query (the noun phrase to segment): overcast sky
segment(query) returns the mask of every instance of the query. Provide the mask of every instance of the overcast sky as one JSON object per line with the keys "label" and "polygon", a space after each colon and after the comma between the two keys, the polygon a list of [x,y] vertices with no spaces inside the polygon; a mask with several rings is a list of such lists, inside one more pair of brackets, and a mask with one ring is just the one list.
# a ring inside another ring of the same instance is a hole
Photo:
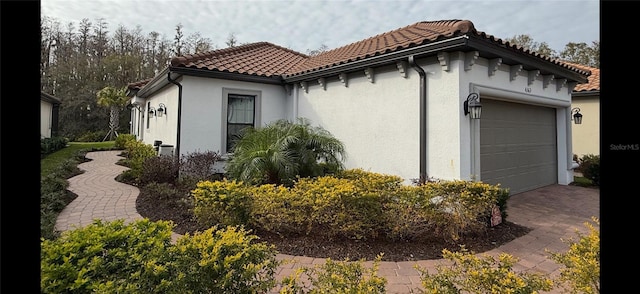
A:
{"label": "overcast sky", "polygon": [[234,33],[239,43],[266,41],[304,53],[324,45],[331,49],[345,45],[418,22],[455,19],[466,19],[472,21],[478,30],[502,39],[524,34],[531,36],[536,43],[546,42],[553,50],[562,51],[568,42],[591,44],[600,39],[600,15],[599,0],[420,0],[361,0],[357,1],[337,0],[299,0],[295,1],[271,0],[41,0],[41,15],[51,17],[65,25],[71,21],[77,25],[84,17],[93,23],[101,18],[108,22],[110,35],[120,23],[130,30],[140,26],[144,35],[156,31],[171,41],[175,33],[176,24],[182,23],[184,37],[197,32],[202,36],[210,39],[217,48],[226,48],[225,42],[230,33]]}

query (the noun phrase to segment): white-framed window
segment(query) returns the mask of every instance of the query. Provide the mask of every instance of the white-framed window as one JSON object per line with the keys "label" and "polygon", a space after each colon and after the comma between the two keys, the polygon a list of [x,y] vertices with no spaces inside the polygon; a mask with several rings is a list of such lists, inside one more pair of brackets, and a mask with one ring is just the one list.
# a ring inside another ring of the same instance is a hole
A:
{"label": "white-framed window", "polygon": [[236,140],[240,138],[241,132],[248,127],[255,127],[260,126],[261,92],[248,90],[236,89],[231,89],[223,88],[223,104],[222,141],[223,153],[232,153]]}

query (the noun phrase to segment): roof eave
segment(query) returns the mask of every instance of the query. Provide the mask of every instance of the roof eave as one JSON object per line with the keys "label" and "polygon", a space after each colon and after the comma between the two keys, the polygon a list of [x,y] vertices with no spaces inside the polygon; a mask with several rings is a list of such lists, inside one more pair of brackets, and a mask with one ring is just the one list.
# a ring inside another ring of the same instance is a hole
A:
{"label": "roof eave", "polygon": [[410,56],[420,57],[442,51],[465,47],[469,36],[463,35],[447,39],[396,51],[338,65],[320,69],[283,78],[285,82],[290,83],[307,80],[329,75],[333,75],[362,68],[382,65],[408,58]]}
{"label": "roof eave", "polygon": [[513,49],[506,48],[480,38],[470,38],[468,42],[469,46],[474,48],[481,52],[493,54],[504,57],[504,59],[508,59],[514,62],[529,66],[540,70],[544,74],[552,74],[558,78],[566,78],[567,80],[579,83],[586,83],[588,75],[584,75],[567,68],[566,68],[530,54],[522,53],[513,51]]}
{"label": "roof eave", "polygon": [[201,77],[212,78],[241,81],[250,82],[270,84],[283,85],[283,80],[281,76],[274,76],[270,77],[228,72],[223,72],[215,70],[180,67],[171,67],[170,71],[178,74]]}
{"label": "roof eave", "polygon": [[600,95],[600,91],[598,90],[591,90],[587,91],[578,91],[572,92],[572,97],[581,97],[592,96],[596,96]]}
{"label": "roof eave", "polygon": [[61,104],[62,102],[61,100],[56,97],[53,96],[47,93],[41,91],[41,98],[44,98],[45,101],[54,104]]}
{"label": "roof eave", "polygon": [[160,89],[166,86],[169,82],[167,78],[167,75],[170,69],[171,68],[167,67],[164,69],[143,87],[136,92],[135,94],[137,97],[146,98],[156,92]]}

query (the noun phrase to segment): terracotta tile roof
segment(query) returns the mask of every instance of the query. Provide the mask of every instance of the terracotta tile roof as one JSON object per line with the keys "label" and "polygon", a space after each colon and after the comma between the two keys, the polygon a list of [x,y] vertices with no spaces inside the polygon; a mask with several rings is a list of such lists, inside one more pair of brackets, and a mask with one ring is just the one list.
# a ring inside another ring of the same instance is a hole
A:
{"label": "terracotta tile roof", "polygon": [[[474,24],[468,20],[443,20],[439,21],[423,21],[381,34],[341,47],[327,51],[315,56],[310,56],[266,42],[253,43],[235,47],[175,57],[171,59],[171,66],[268,77],[291,77],[388,53],[459,36],[468,35],[508,48],[523,54],[529,54],[585,75],[589,72],[577,69],[559,61],[508,43],[491,35],[476,30]],[[151,80],[129,84],[129,88],[134,87],[140,88]]]}
{"label": "terracotta tile roof", "polygon": [[[388,32],[338,48],[324,52],[316,56],[311,57],[294,70],[289,76],[292,76],[355,61],[382,54],[392,52],[467,34],[474,35],[495,43],[508,47],[525,54],[530,54],[566,68],[570,68],[558,61],[529,50],[525,50],[523,47],[511,44],[486,33],[477,31],[473,23],[468,20],[443,20],[439,21],[423,21]],[[584,71],[579,73],[586,74]]]}
{"label": "terracotta tile roof", "polygon": [[257,42],[236,47],[175,57],[171,61],[171,66],[213,70],[223,72],[235,73],[269,77],[276,76],[280,76],[288,72],[308,58],[308,56],[283,47],[278,46],[267,42]]}
{"label": "terracotta tile roof", "polygon": [[464,20],[446,20],[442,21],[420,22],[391,31],[384,33],[338,48],[324,52],[316,56],[310,57],[306,62],[295,69],[294,75],[351,62],[382,54],[420,45],[433,41],[464,34],[475,29],[472,22]]}
{"label": "terracotta tile roof", "polygon": [[600,91],[600,69],[587,66],[575,63],[563,61],[566,64],[585,71],[589,71],[592,73],[588,77],[588,83],[577,84],[573,91],[574,92]]}
{"label": "terracotta tile roof", "polygon": [[127,86],[127,89],[131,91],[132,90],[139,90],[151,81],[153,80],[153,78],[149,78],[144,80],[131,83],[130,82]]}

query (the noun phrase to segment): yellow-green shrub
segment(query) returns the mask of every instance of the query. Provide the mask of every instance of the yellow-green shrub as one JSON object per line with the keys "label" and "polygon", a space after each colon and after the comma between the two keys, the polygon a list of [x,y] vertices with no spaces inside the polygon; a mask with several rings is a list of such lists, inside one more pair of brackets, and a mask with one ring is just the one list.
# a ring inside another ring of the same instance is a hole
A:
{"label": "yellow-green shrub", "polygon": [[[377,275],[378,270],[382,255],[379,255],[374,261],[372,266],[368,268],[364,266],[362,261],[335,261],[328,258],[324,264],[311,267],[302,267],[297,269],[295,273],[283,279],[281,283],[280,294],[309,294],[332,293],[373,294],[378,293],[382,294],[386,293],[386,279]],[[309,282],[303,282],[303,279]]]}
{"label": "yellow-green shrub", "polygon": [[135,178],[138,178],[142,171],[143,164],[147,158],[157,156],[156,152],[153,146],[149,144],[146,144],[141,141],[132,140],[132,141],[125,141],[125,147],[127,151],[127,165],[131,170]]}
{"label": "yellow-green shrub", "polygon": [[194,214],[201,225],[211,226],[220,225],[246,225],[250,214],[251,200],[249,194],[253,187],[244,185],[244,183],[233,180],[225,180],[219,181],[202,181],[197,183],[196,187],[192,192],[194,199]]}
{"label": "yellow-green shrub", "polygon": [[362,189],[370,191],[393,191],[402,186],[402,178],[397,176],[365,171],[362,169],[350,169],[339,171],[336,175],[336,177],[344,179],[352,180],[356,186]]}
{"label": "yellow-green shrub", "polygon": [[600,226],[598,218],[592,217],[593,223],[585,222],[584,225],[589,229],[589,235],[584,235],[576,230],[578,240],[571,238],[563,241],[570,246],[568,251],[564,253],[550,252],[552,259],[563,266],[558,282],[570,293],[574,294],[581,293],[591,294],[600,293],[600,235],[599,230],[595,228],[594,224]]}
{"label": "yellow-green shrub", "polygon": [[378,193],[358,189],[353,180],[341,179],[331,176],[324,176],[313,179],[307,178],[299,179],[292,188],[285,188],[268,185],[252,189],[253,205],[251,219],[256,226],[277,233],[285,233],[308,234],[312,232],[329,238],[338,237],[354,238],[358,239],[376,237],[381,225],[379,217],[381,213],[381,207]]}
{"label": "yellow-green shrub", "polygon": [[98,220],[83,228],[64,232],[59,238],[52,240],[42,240],[41,245],[41,293],[166,293],[170,286],[171,273],[168,268],[171,257],[166,248],[170,247],[172,224],[168,222],[152,222],[145,219],[127,225],[121,220],[106,222]]}
{"label": "yellow-green shrub", "polygon": [[429,200],[433,197],[428,194],[426,190],[415,186],[404,186],[396,189],[395,194],[383,203],[383,212],[381,216],[384,222],[383,226],[386,237],[391,240],[412,240],[419,237],[434,233],[436,228],[437,213],[433,203]]}
{"label": "yellow-green shrub", "polygon": [[508,196],[508,191],[500,188],[499,185],[492,185],[480,182],[475,182],[459,180],[447,181],[429,182],[417,187],[426,190],[425,193],[431,197],[430,201],[433,205],[435,212],[430,215],[436,223],[436,227],[439,233],[446,235],[454,240],[458,239],[462,234],[467,233],[480,232],[488,227],[492,209],[496,205],[502,204],[505,210]]}
{"label": "yellow-green shrub", "polygon": [[250,221],[251,225],[267,231],[282,235],[286,235],[307,234],[312,228],[312,221],[310,217],[313,208],[313,204],[310,199],[304,198],[302,194],[296,193],[292,193],[289,188],[283,186],[269,185],[262,185],[251,189],[252,200],[253,198]]}
{"label": "yellow-green shrub", "polygon": [[258,241],[258,237],[240,227],[231,226],[218,230],[212,228],[193,235],[187,234],[178,240],[172,253],[176,256],[174,263],[176,276],[173,285],[177,293],[265,293],[276,285],[275,272],[280,263],[276,259],[276,251],[274,247]]}
{"label": "yellow-green shrub", "polygon": [[107,222],[97,220],[85,227],[65,232],[55,240],[41,240],[41,293],[167,293],[171,294],[196,293],[264,293],[275,286],[275,270],[279,264],[275,257],[277,253],[273,246],[258,242],[256,236],[241,228],[229,227],[218,230],[211,228],[203,232],[192,235],[187,234],[177,240],[175,246],[171,242],[173,224],[165,221],[151,222],[147,218],[127,224],[122,220]]}
{"label": "yellow-green shrub", "polygon": [[126,147],[126,143],[130,141],[136,141],[136,139],[135,135],[131,134],[121,134],[117,136],[114,143],[114,147],[117,149],[125,149]]}
{"label": "yellow-green shrub", "polygon": [[486,254],[477,256],[463,248],[460,252],[453,252],[443,249],[443,257],[452,263],[448,265],[440,264],[436,265],[436,273],[430,275],[427,270],[416,265],[416,269],[421,273],[421,283],[423,287],[419,292],[424,293],[470,293],[485,294],[490,293],[494,294],[511,293],[533,294],[539,291],[550,291],[553,287],[553,281],[541,275],[533,273],[520,273],[513,271],[512,267],[519,260],[508,254],[504,253],[499,255],[497,260]]}

